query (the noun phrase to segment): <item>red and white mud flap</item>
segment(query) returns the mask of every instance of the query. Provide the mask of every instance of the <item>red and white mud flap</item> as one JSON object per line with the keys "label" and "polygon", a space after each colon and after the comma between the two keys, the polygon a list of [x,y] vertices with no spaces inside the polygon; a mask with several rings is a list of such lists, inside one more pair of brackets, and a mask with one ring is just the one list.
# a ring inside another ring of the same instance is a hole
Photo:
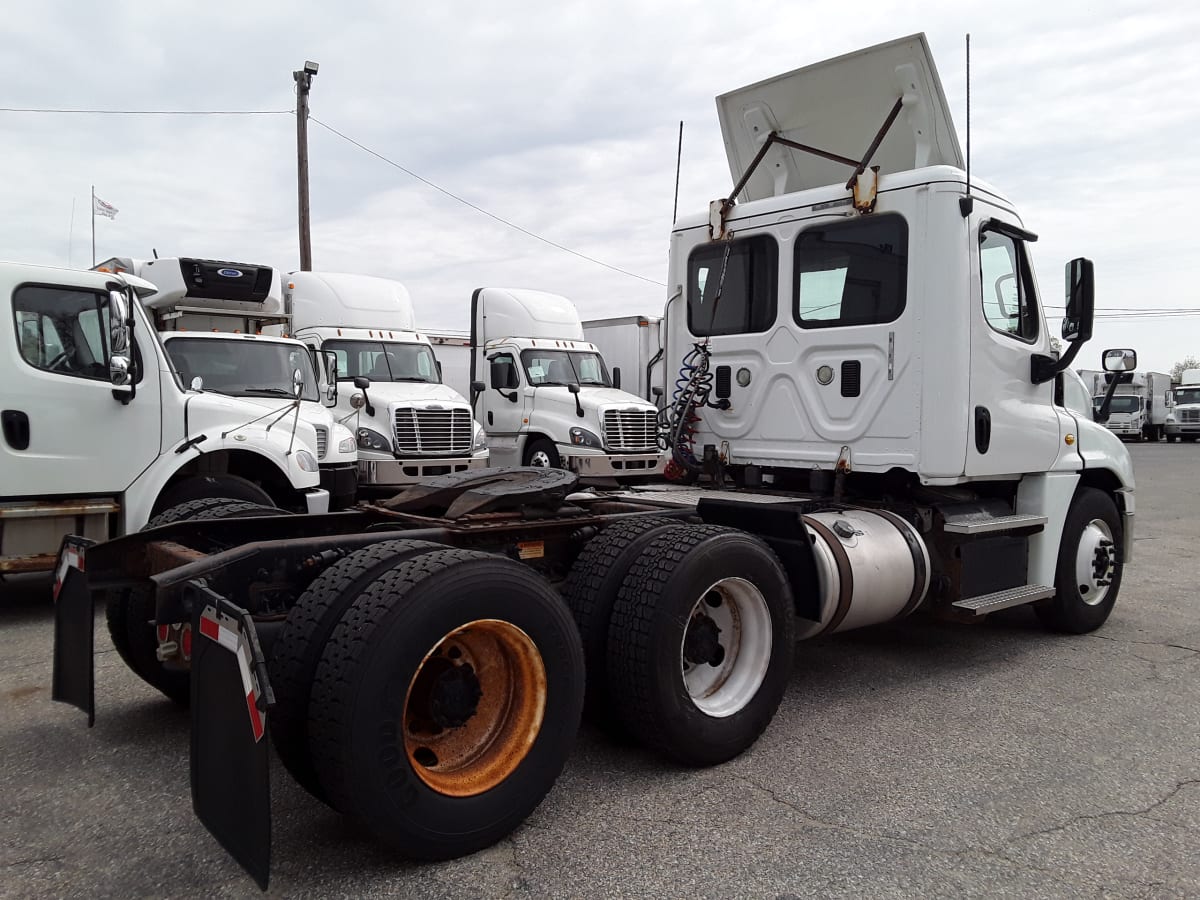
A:
{"label": "red and white mud flap", "polygon": [[94,724],[94,602],[85,572],[86,550],[96,542],[85,538],[70,535],[63,538],[56,562],[54,586],[55,620],[52,685],[52,699],[75,706],[87,714],[89,728]]}
{"label": "red and white mud flap", "polygon": [[264,891],[269,884],[271,845],[270,787],[266,711],[274,702],[266,671],[265,661],[249,614],[199,582],[190,582],[184,590],[192,612],[191,709],[191,785],[194,811],[201,822]]}

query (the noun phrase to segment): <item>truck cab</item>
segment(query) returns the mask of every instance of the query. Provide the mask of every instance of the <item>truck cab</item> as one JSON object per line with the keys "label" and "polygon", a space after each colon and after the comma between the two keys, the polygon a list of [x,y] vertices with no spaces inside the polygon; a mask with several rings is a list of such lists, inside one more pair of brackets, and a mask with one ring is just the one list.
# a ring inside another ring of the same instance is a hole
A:
{"label": "truck cab", "polygon": [[1168,441],[1180,442],[1186,439],[1192,441],[1200,440],[1200,369],[1186,369],[1181,374],[1181,383],[1171,390],[1172,404],[1165,428]]}
{"label": "truck cab", "polygon": [[[153,283],[159,290],[143,301],[185,386],[242,398],[260,407],[267,419],[284,404],[290,406],[299,389],[298,416],[313,426],[317,442],[308,448],[318,459],[322,487],[330,493],[332,509],[342,509],[355,503],[357,473],[357,448],[351,430],[337,421],[329,407],[336,404],[337,386],[321,356],[309,353],[305,344],[286,336],[291,320],[284,314],[280,275],[272,266],[191,258],[157,258],[150,260],[114,258],[101,263],[98,269],[130,272]],[[278,334],[262,334],[273,325]]]}
{"label": "truck cab", "polygon": [[204,496],[244,498],[302,511],[326,511],[330,495],[320,488],[313,427],[301,420],[294,432],[261,422],[261,407],[243,399],[193,391],[181,381],[138,299],[154,293],[154,285],[131,275],[0,263],[0,295],[9,308],[0,319],[0,403],[4,439],[0,443],[0,573],[49,570],[63,535],[73,532],[98,541],[140,529],[153,515],[186,500]]}
{"label": "truck cab", "polygon": [[336,418],[351,428],[357,443],[359,489],[368,493],[394,493],[397,488],[431,477],[488,466],[489,454],[486,437],[463,396],[442,380],[440,366],[428,337],[417,329],[411,298],[401,283],[387,279],[343,273],[294,272],[288,275],[284,301],[296,336],[315,354],[323,354],[335,360],[337,385]]}
{"label": "truck cab", "polygon": [[472,330],[469,340],[469,386],[473,391],[473,405],[487,432],[493,458],[497,465],[527,465],[569,469],[583,476],[628,479],[660,474],[666,459],[657,441],[657,408],[652,404],[621,389],[595,345],[587,341],[575,305],[565,297],[535,290],[480,287],[472,297]]}

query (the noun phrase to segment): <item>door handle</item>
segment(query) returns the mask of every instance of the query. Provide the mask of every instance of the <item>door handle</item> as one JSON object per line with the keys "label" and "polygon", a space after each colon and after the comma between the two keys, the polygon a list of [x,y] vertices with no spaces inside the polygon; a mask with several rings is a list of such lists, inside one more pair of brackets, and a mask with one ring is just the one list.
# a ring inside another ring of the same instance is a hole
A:
{"label": "door handle", "polygon": [[0,422],[5,440],[14,449],[20,451],[26,450],[30,443],[30,426],[27,414],[17,410],[4,410],[0,415]]}
{"label": "door handle", "polygon": [[990,411],[985,407],[978,405],[975,409],[975,442],[977,450],[981,455],[987,453],[990,445],[991,422]]}

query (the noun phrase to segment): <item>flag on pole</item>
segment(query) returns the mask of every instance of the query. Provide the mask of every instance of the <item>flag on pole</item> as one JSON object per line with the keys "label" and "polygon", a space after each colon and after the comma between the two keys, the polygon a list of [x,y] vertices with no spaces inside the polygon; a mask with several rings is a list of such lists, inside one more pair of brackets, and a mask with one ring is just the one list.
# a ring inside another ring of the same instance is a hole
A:
{"label": "flag on pole", "polygon": [[110,204],[93,195],[93,214],[115,219],[118,209]]}

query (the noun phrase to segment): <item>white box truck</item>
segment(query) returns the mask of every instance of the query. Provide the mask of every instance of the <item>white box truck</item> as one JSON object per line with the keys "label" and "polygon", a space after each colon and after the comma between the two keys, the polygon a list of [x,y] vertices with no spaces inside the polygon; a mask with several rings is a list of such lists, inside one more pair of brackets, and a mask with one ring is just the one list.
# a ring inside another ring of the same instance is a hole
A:
{"label": "white box truck", "polygon": [[276,403],[289,413],[273,423],[262,420],[262,408],[247,400],[192,390],[181,381],[136,294],[153,295],[154,285],[133,276],[3,263],[0,267],[0,293],[7,308],[0,317],[0,419],[0,574],[50,570],[63,536],[72,532],[101,540],[141,529],[152,517],[189,502],[221,498],[316,512],[328,510],[329,493],[320,488],[313,427],[302,419],[296,421],[294,402]]}
{"label": "white box truck", "polygon": [[286,276],[285,305],[295,336],[315,352],[330,353],[335,357],[338,383],[337,408],[340,419],[353,428],[358,446],[359,492],[371,495],[392,495],[397,488],[429,478],[488,466],[489,452],[484,431],[474,418],[467,400],[443,379],[429,338],[417,329],[411,298],[401,282],[371,276],[339,273],[293,272]]}
{"label": "white box truck", "polygon": [[1169,412],[1165,428],[1168,441],[1180,442],[1186,439],[1194,442],[1200,438],[1200,369],[1187,369],[1182,372],[1180,384],[1173,387],[1171,394],[1172,398],[1172,406]]}
{"label": "white box truck", "polygon": [[1122,438],[1131,438],[1140,441],[1158,441],[1167,435],[1170,422],[1171,378],[1169,374],[1152,372],[1133,372],[1116,375],[1092,370],[1082,370],[1090,377],[1094,400],[1094,408],[1099,409],[1111,380],[1117,379],[1117,385],[1111,402],[1110,413],[1106,424],[1110,431]]}
{"label": "white box truck", "polygon": [[471,392],[473,406],[486,431],[494,465],[518,465],[566,468],[588,477],[640,478],[661,473],[666,458],[658,443],[656,406],[618,388],[599,350],[584,337],[582,324],[573,303],[565,297],[540,291],[489,287],[476,289],[471,300],[472,331],[467,339],[456,333],[432,334],[439,356],[459,390]]}
{"label": "white box truck", "polygon": [[245,263],[188,258],[159,258],[144,260],[115,257],[95,267],[102,271],[128,271],[154,284],[159,290],[143,302],[161,335],[169,358],[186,386],[243,398],[260,406],[267,418],[280,409],[281,400],[293,398],[295,372],[300,372],[300,416],[314,426],[317,444],[310,448],[318,459],[322,487],[330,493],[331,509],[342,509],[356,502],[357,446],[353,433],[336,419],[329,408],[337,403],[337,379],[330,379],[324,358],[293,338],[262,333],[264,329],[287,333],[291,330],[290,317],[284,312],[280,276],[273,267]]}
{"label": "white box truck", "polygon": [[[266,714],[281,760],[307,788],[402,852],[430,859],[468,853],[501,839],[535,807],[561,770],[585,696],[602,721],[618,721],[624,734],[685,765],[713,765],[745,751],[767,727],[791,682],[796,641],[903,618],[915,613],[966,621],[1026,603],[1051,630],[1081,634],[1101,627],[1115,606],[1133,545],[1134,479],[1128,449],[1089,413],[1089,396],[1068,368],[1091,335],[1094,315],[1093,269],[1085,258],[1068,262],[1062,357],[1055,357],[1027,247],[1036,238],[998,188],[969,179],[924,35],[915,35],[769,79],[717,99],[735,189],[704,214],[681,216],[672,229],[664,355],[682,381],[665,411],[677,464],[700,479],[691,486],[652,484],[580,491],[576,474],[550,468],[464,472],[412,487],[384,505],[328,517],[282,517],[239,531],[193,522],[92,547],[75,541],[63,556],[67,574],[57,607],[56,697],[90,710],[92,655],[87,639],[89,592],[126,578],[156,593],[160,620],[209,622],[194,677],[192,789],[200,819],[265,887],[270,849],[269,757],[259,719]],[[584,376],[599,371],[578,332],[537,335],[493,320],[541,305],[475,295],[487,336],[525,335],[506,351],[476,340],[475,369],[499,408],[525,406],[529,380],[571,382],[550,351],[579,354]],[[267,605],[287,611],[272,649],[254,653],[257,615]],[[1101,354],[1106,371],[1135,370],[1136,352],[1118,347]],[[249,588],[248,573],[281,572],[269,599]],[[251,709],[236,673],[239,657],[255,662]],[[558,385],[553,406],[570,421],[573,396]],[[164,544],[192,550],[186,565],[158,552]],[[151,561],[134,573],[121,568],[129,557]]]}
{"label": "white box truck", "polygon": [[660,331],[662,316],[636,315],[587,320],[582,323],[584,338],[593,344],[609,366],[615,382],[620,372],[620,387],[658,406],[662,400],[664,379],[662,370],[663,354]]}

